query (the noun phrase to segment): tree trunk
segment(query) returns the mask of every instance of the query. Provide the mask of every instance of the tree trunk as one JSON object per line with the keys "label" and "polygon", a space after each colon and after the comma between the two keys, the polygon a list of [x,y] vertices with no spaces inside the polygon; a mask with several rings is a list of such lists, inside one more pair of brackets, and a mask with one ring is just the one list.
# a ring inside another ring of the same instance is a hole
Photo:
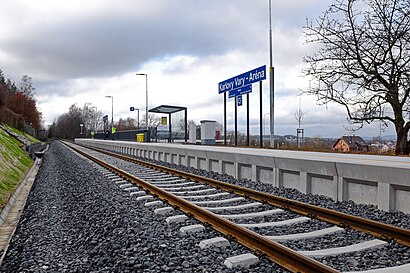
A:
{"label": "tree trunk", "polygon": [[408,131],[403,128],[403,126],[397,126],[396,124],[396,134],[397,136],[395,154],[398,155],[409,155],[409,147],[407,137]]}

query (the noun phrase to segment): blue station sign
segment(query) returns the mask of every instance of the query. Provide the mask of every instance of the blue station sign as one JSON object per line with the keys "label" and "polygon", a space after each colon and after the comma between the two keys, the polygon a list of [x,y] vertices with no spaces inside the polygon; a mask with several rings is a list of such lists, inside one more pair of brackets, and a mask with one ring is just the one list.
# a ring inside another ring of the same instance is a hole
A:
{"label": "blue station sign", "polygon": [[228,98],[232,98],[237,96],[249,93],[253,92],[252,91],[252,85],[246,85],[246,86],[236,89],[232,90],[228,92]]}
{"label": "blue station sign", "polygon": [[257,68],[249,71],[229,79],[221,82],[218,84],[218,88],[219,94],[224,93],[228,91],[230,91],[250,85],[253,83],[261,81],[266,79],[266,65]]}

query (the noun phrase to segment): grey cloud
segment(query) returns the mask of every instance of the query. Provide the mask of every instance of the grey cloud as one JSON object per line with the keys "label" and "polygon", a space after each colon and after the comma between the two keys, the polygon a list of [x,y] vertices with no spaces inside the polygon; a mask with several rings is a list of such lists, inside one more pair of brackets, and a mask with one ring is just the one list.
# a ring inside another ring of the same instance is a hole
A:
{"label": "grey cloud", "polygon": [[[268,34],[267,15],[267,2],[242,1],[225,1],[223,5],[218,1],[157,1],[161,11],[152,18],[148,16],[143,18],[133,17],[131,12],[126,18],[123,14],[101,15],[76,21],[69,21],[53,25],[38,25],[29,32],[21,33],[17,39],[10,40],[0,45],[3,49],[20,61],[19,65],[25,67],[46,79],[52,78],[60,80],[69,78],[84,77],[103,77],[120,74],[133,69],[137,70],[144,62],[169,55],[182,54],[189,54],[197,56],[217,55],[233,49],[250,50],[266,50]],[[288,5],[274,3],[273,14],[274,20],[287,21],[289,25],[296,24],[291,18],[300,20],[298,13],[304,13],[303,8],[295,9],[296,1],[290,1]],[[144,7],[132,0],[129,4],[131,10]],[[289,11],[289,6],[295,14],[282,14]],[[311,3],[306,2],[306,7]]]}
{"label": "grey cloud", "polygon": [[[17,39],[1,44],[2,48],[19,59],[21,65],[31,66],[31,70],[46,70],[43,74],[52,74],[59,79],[92,76],[108,76],[122,73],[132,68],[137,69],[143,62],[168,55],[183,54],[190,54],[198,56],[221,53],[234,48],[242,48],[251,47],[255,40],[251,41],[245,37],[253,30],[253,24],[242,24],[239,29],[235,26],[238,22],[235,14],[220,17],[218,9],[213,7],[209,8],[206,13],[197,12],[195,5],[187,5],[183,8],[176,5],[153,21],[148,21],[141,18],[122,18],[114,16],[106,18],[93,18],[84,21],[68,22],[63,25],[41,25],[36,31],[22,35]],[[201,6],[199,10],[207,7]]]}

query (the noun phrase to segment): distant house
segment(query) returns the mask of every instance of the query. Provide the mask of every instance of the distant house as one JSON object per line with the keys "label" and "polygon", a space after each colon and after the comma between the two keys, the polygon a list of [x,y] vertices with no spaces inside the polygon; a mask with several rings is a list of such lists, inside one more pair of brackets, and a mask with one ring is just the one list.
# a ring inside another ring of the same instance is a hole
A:
{"label": "distant house", "polygon": [[344,136],[340,138],[339,138],[333,146],[332,149],[344,152],[359,151],[369,152],[369,147],[367,143],[359,136]]}

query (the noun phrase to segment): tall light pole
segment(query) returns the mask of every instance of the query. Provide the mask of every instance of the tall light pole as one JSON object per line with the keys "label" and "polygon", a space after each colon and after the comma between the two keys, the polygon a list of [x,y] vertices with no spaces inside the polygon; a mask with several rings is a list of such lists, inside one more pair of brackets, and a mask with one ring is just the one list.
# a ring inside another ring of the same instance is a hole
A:
{"label": "tall light pole", "polygon": [[148,122],[148,87],[147,78],[147,74],[143,73],[136,73],[136,75],[145,76],[146,78],[146,127],[147,131],[149,129]]}
{"label": "tall light pole", "polygon": [[97,131],[97,116],[96,118],[97,114],[97,108],[96,106],[92,106],[92,109],[96,109],[93,111],[93,122],[94,120],[93,124],[94,122],[93,127],[94,127],[93,130],[96,131]]}
{"label": "tall light pole", "polygon": [[271,0],[269,0],[269,33],[270,53],[270,70],[269,68],[270,74],[270,145],[273,149],[275,145],[274,140],[274,76],[273,61],[272,42],[272,38],[271,7]]}
{"label": "tall light pole", "polygon": [[140,115],[139,114],[139,108],[136,108],[137,112],[137,127],[139,130],[139,119]]}
{"label": "tall light pole", "polygon": [[112,102],[112,116],[111,127],[111,131],[113,127],[113,96],[104,96],[107,98],[111,98]]}
{"label": "tall light pole", "polygon": [[263,126],[264,124],[263,128],[264,127],[263,133],[265,136],[265,119],[266,115],[269,115],[271,113],[265,113],[263,119]]}

